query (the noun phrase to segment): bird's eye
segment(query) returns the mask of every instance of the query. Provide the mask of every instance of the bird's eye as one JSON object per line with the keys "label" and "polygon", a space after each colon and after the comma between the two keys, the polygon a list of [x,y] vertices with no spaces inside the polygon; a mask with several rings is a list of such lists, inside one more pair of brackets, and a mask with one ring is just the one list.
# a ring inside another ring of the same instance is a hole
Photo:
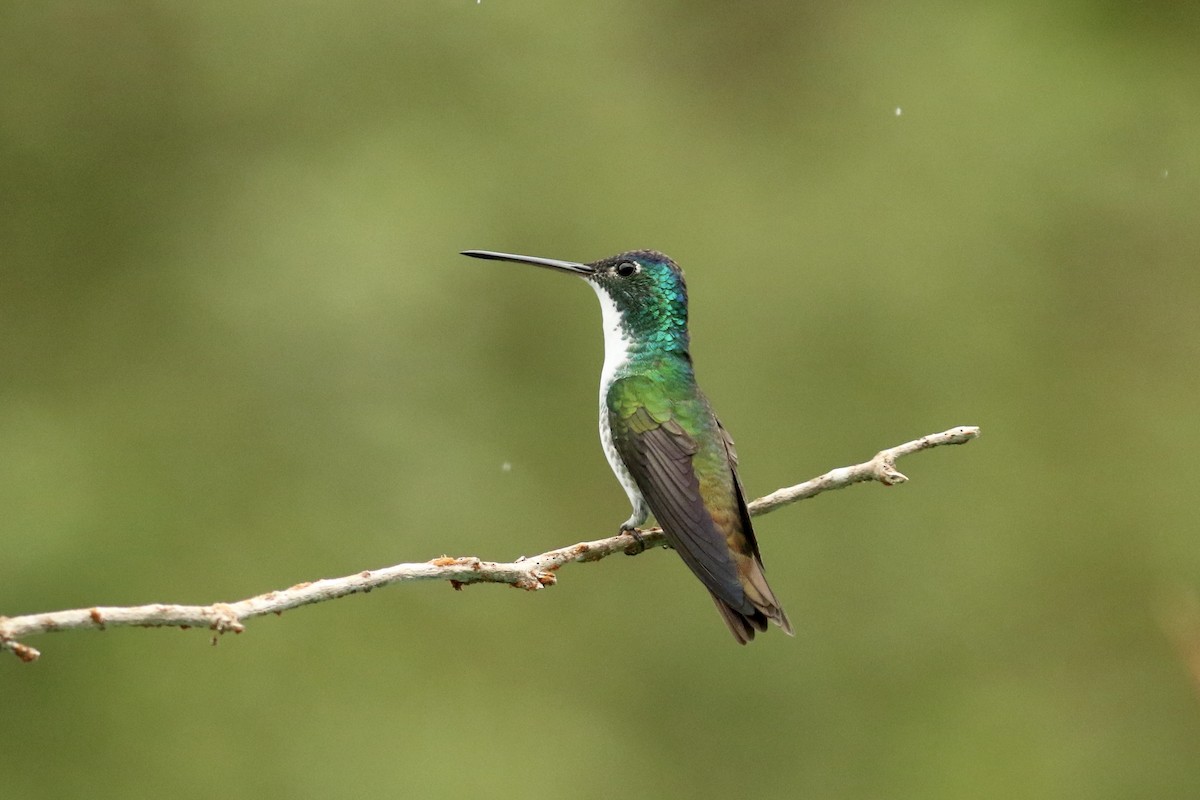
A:
{"label": "bird's eye", "polygon": [[617,267],[617,274],[623,277],[629,277],[638,272],[638,268],[636,264],[629,262],[625,262]]}

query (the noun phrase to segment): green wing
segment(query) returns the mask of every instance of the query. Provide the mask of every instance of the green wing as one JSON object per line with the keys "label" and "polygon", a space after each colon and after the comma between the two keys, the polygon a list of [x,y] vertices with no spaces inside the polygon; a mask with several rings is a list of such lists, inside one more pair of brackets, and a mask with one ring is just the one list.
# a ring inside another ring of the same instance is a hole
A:
{"label": "green wing", "polygon": [[738,489],[724,450],[724,439],[706,402],[700,397],[675,402],[664,396],[663,387],[646,376],[631,376],[617,380],[608,393],[608,413],[615,446],[667,538],[692,571],[718,599],[740,614],[755,616],[758,612],[745,594],[725,530],[718,525],[702,494],[696,463],[698,458],[707,466],[715,454],[701,452],[701,446],[682,424],[685,420],[693,430],[714,436],[713,447],[719,447],[719,459],[712,464],[715,471],[726,470],[725,475],[717,475],[716,485],[728,488],[728,502],[732,516],[739,516]]}

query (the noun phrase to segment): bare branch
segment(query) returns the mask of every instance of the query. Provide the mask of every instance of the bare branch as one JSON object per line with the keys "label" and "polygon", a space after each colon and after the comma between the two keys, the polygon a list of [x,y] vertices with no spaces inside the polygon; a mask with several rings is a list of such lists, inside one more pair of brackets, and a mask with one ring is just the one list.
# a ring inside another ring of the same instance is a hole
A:
{"label": "bare branch", "polygon": [[[555,584],[557,570],[568,563],[596,561],[619,552],[635,552],[646,546],[665,543],[660,528],[640,532],[641,543],[629,534],[582,542],[507,563],[484,561],[475,557],[444,557],[418,563],[405,563],[337,578],[306,582],[239,601],[201,606],[157,604],[129,607],[96,607],[0,618],[0,650],[8,650],[27,663],[41,656],[38,650],[18,641],[28,636],[67,630],[131,626],[152,627],[204,628],[214,631],[213,643],[222,632],[242,633],[245,620],[399,583],[430,580],[449,581],[456,590],[471,583],[499,583],[533,591]],[[803,483],[786,487],[749,504],[751,515],[763,515],[788,504],[860,482],[877,481],[890,486],[908,479],[894,467],[897,458],[938,446],[964,443],[980,435],[978,427],[959,427],[882,450],[868,462],[836,469]]]}

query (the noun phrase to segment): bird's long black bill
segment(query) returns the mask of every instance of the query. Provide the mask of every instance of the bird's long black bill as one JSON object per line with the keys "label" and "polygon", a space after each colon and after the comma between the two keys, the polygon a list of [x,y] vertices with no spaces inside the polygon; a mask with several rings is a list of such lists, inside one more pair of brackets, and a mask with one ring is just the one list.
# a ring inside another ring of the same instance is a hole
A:
{"label": "bird's long black bill", "polygon": [[559,271],[585,276],[593,274],[594,268],[585,264],[544,258],[482,250],[469,250],[462,251],[462,255],[488,260],[493,260],[529,264]]}

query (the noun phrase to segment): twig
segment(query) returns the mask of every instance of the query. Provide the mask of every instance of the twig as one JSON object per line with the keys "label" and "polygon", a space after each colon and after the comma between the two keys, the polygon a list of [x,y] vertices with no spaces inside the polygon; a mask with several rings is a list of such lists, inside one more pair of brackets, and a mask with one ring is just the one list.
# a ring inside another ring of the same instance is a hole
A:
{"label": "twig", "polygon": [[[533,591],[556,583],[556,571],[567,563],[594,561],[639,547],[630,533],[583,542],[507,563],[490,562],[474,557],[443,557],[420,563],[405,563],[342,577],[306,582],[239,601],[201,606],[157,604],[129,607],[96,607],[0,618],[0,650],[8,650],[27,663],[41,656],[38,650],[19,641],[28,636],[75,629],[101,629],[121,626],[203,628],[214,631],[213,643],[225,632],[242,633],[245,620],[403,582],[439,580],[449,581],[456,590],[473,583],[499,583]],[[890,486],[908,480],[894,466],[897,458],[941,445],[962,444],[980,435],[978,427],[959,427],[883,450],[867,462],[834,470],[806,482],[788,487],[751,502],[749,506],[751,515],[766,514],[785,505],[835,489],[873,480]],[[663,544],[664,538],[659,528],[641,532],[641,545]]]}

